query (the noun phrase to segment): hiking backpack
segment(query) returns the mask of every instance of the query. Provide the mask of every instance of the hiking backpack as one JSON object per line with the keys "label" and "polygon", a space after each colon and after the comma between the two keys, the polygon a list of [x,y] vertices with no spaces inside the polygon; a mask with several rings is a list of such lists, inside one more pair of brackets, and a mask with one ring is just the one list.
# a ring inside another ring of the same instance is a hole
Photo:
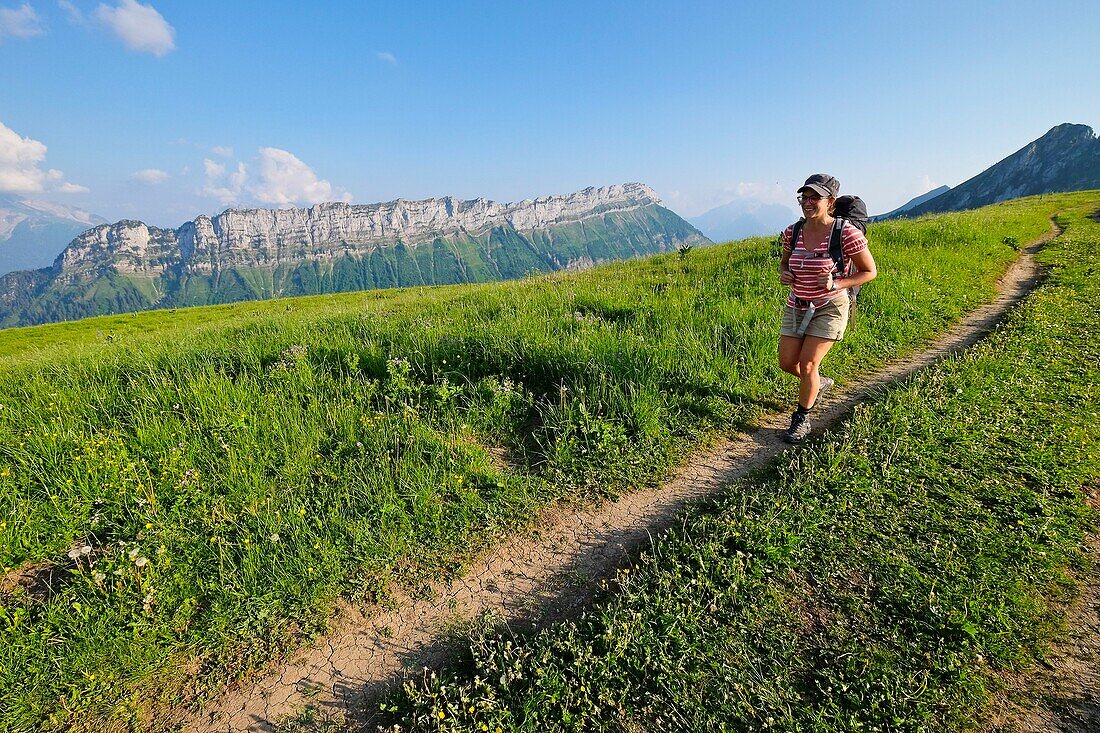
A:
{"label": "hiking backpack", "polygon": [[[844,257],[842,246],[842,232],[845,221],[850,223],[866,235],[868,212],[865,202],[859,196],[845,195],[836,199],[834,210],[835,222],[830,236],[829,247],[829,256],[833,260],[837,278],[851,276],[856,270],[855,265]],[[805,218],[800,218],[792,227],[791,246],[793,247],[805,222]],[[850,306],[855,305],[861,286],[848,287]]]}

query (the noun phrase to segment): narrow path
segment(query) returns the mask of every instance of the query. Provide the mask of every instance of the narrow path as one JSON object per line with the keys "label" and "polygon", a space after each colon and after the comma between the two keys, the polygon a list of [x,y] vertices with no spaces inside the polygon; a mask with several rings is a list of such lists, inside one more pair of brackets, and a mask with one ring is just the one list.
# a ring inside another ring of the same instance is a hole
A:
{"label": "narrow path", "polygon": [[[600,579],[609,577],[649,542],[652,535],[669,526],[687,502],[711,495],[741,476],[765,465],[786,448],[781,435],[789,417],[785,414],[765,415],[756,429],[723,439],[676,470],[663,486],[637,491],[599,507],[574,512],[552,507],[541,514],[534,530],[508,540],[472,565],[462,578],[433,586],[426,598],[401,598],[394,609],[345,609],[329,634],[293,656],[288,664],[239,684],[200,715],[185,722],[184,729],[194,733],[270,731],[309,705],[319,718],[365,724],[378,699],[404,670],[439,665],[455,650],[452,631],[485,615],[514,624],[541,624],[577,611],[596,592]],[[835,392],[815,414],[815,432],[827,427],[877,390],[976,342],[1039,281],[1033,253],[1060,232],[1053,223],[1051,232],[1028,246],[998,284],[999,297],[970,314],[927,350],[890,364],[862,380],[858,390]]]}

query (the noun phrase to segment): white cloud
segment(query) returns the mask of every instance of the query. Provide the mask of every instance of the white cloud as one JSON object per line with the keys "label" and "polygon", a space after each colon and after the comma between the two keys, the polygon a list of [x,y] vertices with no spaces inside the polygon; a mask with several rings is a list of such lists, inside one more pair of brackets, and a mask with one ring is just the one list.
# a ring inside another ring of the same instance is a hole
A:
{"label": "white cloud", "polygon": [[205,175],[209,178],[217,179],[224,175],[226,168],[225,164],[215,162],[209,159],[203,159]]}
{"label": "white cloud", "polygon": [[233,148],[228,146],[215,146],[210,149],[210,152],[216,155],[227,158],[232,158],[234,153]]}
{"label": "white cloud", "polygon": [[221,205],[226,206],[241,203],[241,195],[247,176],[247,169],[244,163],[238,163],[237,170],[229,176],[228,180],[224,180],[227,165],[218,163],[208,159],[204,159],[205,184],[200,192],[201,195],[217,199]]}
{"label": "white cloud", "polygon": [[319,179],[311,168],[290,152],[275,148],[261,148],[252,176],[246,163],[238,162],[232,171],[227,163],[220,163],[208,158],[203,161],[205,181],[199,194],[219,200],[222,205],[246,205],[250,204],[273,205],[281,207],[316,204],[325,201],[342,200],[350,203],[351,197],[349,193],[337,190],[326,180]]}
{"label": "white cloud", "polygon": [[39,18],[30,3],[23,3],[18,9],[0,8],[0,41],[6,36],[20,38],[27,38],[42,34],[43,30]]}
{"label": "white cloud", "polygon": [[935,183],[933,179],[927,175],[923,175],[920,184],[922,194],[938,188],[941,184]]}
{"label": "white cloud", "polygon": [[376,52],[376,57],[381,61],[388,63],[392,65],[397,65],[397,60],[395,56],[391,52],[385,51]]}
{"label": "white cloud", "polygon": [[175,30],[152,5],[143,5],[135,0],[121,0],[115,8],[102,4],[96,10],[96,18],[109,28],[130,50],[150,53],[160,58],[175,48],[174,38]]}
{"label": "white cloud", "polygon": [[244,163],[238,163],[237,171],[229,175],[229,184],[239,190],[242,188],[247,178],[247,169]]}
{"label": "white cloud", "polygon": [[50,190],[63,193],[87,192],[86,188],[70,183],[64,182],[64,173],[55,169],[42,170],[41,165],[45,160],[47,148],[42,142],[27,137],[23,137],[0,122],[0,193],[35,193]]}
{"label": "white cloud", "polygon": [[58,4],[65,12],[71,24],[87,27],[88,23],[87,19],[82,11],[78,7],[68,0],[59,0]]}
{"label": "white cloud", "polygon": [[337,195],[332,186],[327,180],[320,180],[309,166],[288,151],[270,147],[260,149],[258,181],[249,189],[259,202],[281,206],[300,204],[314,204],[339,198],[346,201],[350,201],[350,196],[347,192]]}
{"label": "white cloud", "polygon": [[735,202],[757,205],[772,204],[781,204],[789,207],[793,205],[795,193],[786,189],[778,183],[742,182],[727,184],[719,187],[689,192],[676,190],[664,195],[665,200],[675,212],[691,217],[700,215],[714,208]]}
{"label": "white cloud", "polygon": [[135,172],[130,175],[130,179],[149,185],[155,185],[163,182],[169,178],[169,174],[163,170],[150,168],[151,169],[143,169]]}

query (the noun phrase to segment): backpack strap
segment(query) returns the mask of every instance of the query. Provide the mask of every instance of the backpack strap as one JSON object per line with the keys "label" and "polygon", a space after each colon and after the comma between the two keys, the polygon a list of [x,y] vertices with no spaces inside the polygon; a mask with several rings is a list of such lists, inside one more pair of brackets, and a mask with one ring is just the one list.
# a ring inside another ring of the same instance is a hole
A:
{"label": "backpack strap", "polygon": [[792,253],[797,244],[797,240],[805,223],[805,218],[800,218],[792,225],[792,229],[790,242]]}
{"label": "backpack strap", "polygon": [[843,229],[848,220],[841,218],[836,218],[830,235],[829,254],[834,263],[835,269],[839,276],[843,276],[846,271],[846,264],[844,260],[842,244],[843,244]]}

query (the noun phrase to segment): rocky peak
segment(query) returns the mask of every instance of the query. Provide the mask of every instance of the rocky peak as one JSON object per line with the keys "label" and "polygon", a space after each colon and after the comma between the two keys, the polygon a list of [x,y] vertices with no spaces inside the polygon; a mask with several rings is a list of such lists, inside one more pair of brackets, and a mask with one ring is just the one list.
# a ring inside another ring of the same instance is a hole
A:
{"label": "rocky peak", "polygon": [[905,212],[906,217],[927,213],[974,208],[1004,200],[1043,193],[1084,190],[1100,187],[1100,141],[1088,125],[1065,123],[1056,126],[1039,138],[979,174],[940,196]]}
{"label": "rocky peak", "polygon": [[361,205],[338,202],[321,203],[308,208],[262,209],[229,209],[213,217],[201,215],[174,230],[153,228],[141,222],[127,220],[93,228],[76,238],[54,264],[60,270],[81,269],[108,261],[121,272],[159,273],[174,260],[194,272],[209,272],[221,267],[241,265],[268,265],[312,259],[329,259],[353,252],[363,253],[387,243],[401,242],[409,246],[458,233],[476,235],[505,224],[522,233],[614,212],[662,204],[655,192],[643,183],[628,183],[504,204],[481,198],[466,200],[449,197],[415,200],[399,199],[383,203]]}

